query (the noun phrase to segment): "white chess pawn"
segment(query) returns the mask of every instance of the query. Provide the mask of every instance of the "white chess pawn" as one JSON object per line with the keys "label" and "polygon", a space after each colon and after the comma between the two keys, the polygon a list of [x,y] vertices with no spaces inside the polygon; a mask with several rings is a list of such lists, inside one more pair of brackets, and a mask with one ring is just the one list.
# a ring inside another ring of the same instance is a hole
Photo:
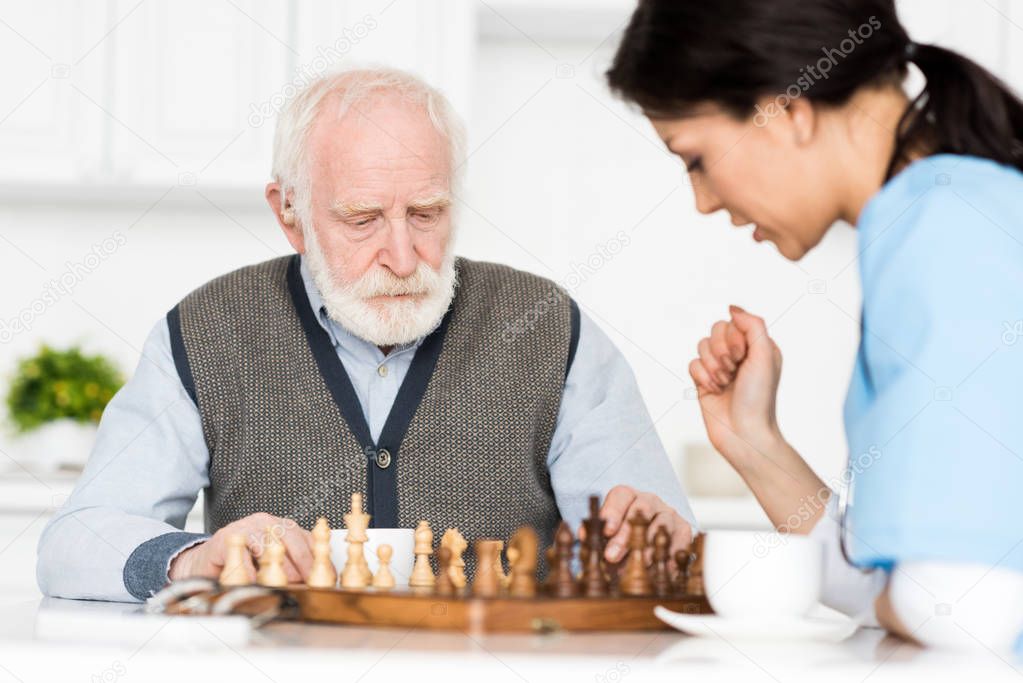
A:
{"label": "white chess pawn", "polygon": [[288,585],[287,575],[284,569],[285,548],[283,544],[273,531],[273,527],[267,527],[265,534],[266,542],[259,559],[259,570],[257,574],[257,583],[264,586],[281,587]]}
{"label": "white chess pawn", "polygon": [[246,538],[242,533],[235,533],[228,536],[225,563],[219,577],[219,583],[223,586],[238,586],[250,584],[248,564],[249,566]]}
{"label": "white chess pawn", "polygon": [[395,580],[390,568],[390,564],[393,552],[392,547],[387,544],[381,544],[377,549],[377,555],[379,562],[379,568],[372,582],[372,587],[382,590],[388,590],[395,587]]}

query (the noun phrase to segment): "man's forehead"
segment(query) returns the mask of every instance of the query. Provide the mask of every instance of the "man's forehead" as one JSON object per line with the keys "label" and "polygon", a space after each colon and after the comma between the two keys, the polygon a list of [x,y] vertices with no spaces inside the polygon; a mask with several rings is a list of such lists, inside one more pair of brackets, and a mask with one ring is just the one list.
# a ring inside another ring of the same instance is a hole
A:
{"label": "man's forehead", "polygon": [[424,107],[393,98],[369,100],[352,106],[340,115],[333,114],[334,107],[328,106],[317,118],[308,141],[313,153],[328,151],[333,156],[349,156],[356,159],[366,156],[384,155],[395,160],[405,158],[431,164],[436,163],[436,159],[446,157],[449,151],[448,142],[436,127]]}

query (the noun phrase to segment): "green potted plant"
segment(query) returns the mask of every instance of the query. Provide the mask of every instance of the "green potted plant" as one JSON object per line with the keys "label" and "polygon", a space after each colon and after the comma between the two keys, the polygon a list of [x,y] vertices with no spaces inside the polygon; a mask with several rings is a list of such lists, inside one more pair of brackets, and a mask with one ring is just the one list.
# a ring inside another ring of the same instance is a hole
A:
{"label": "green potted plant", "polygon": [[43,344],[37,353],[19,360],[6,398],[10,421],[23,451],[35,466],[43,469],[57,467],[80,468],[87,459],[95,438],[96,427],[107,404],[124,382],[114,363],[100,355],[85,355],[78,346],[59,351]]}

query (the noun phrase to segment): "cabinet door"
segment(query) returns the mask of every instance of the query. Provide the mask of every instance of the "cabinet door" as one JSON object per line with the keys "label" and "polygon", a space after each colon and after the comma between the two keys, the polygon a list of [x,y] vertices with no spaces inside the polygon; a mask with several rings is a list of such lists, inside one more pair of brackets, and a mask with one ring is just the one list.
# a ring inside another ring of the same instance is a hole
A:
{"label": "cabinet door", "polygon": [[1023,96],[1023,3],[1002,0],[1000,6],[1004,19],[1001,28],[1004,37],[1006,66],[1001,74],[1013,88],[1017,96]]}
{"label": "cabinet door", "polygon": [[412,71],[443,91],[463,117],[467,117],[475,42],[475,12],[469,0],[422,0],[415,2],[400,0],[351,0],[343,3],[330,0],[310,0],[295,4],[296,42],[299,52],[295,74],[314,74],[329,70],[360,65],[385,65]]}
{"label": "cabinet door", "polygon": [[1006,19],[1004,6],[1011,4],[1002,0],[981,0],[974,2],[964,2],[960,0],[899,0],[897,5],[900,19],[915,42],[926,43],[936,43],[963,53],[994,72],[1005,74],[1004,52]]}
{"label": "cabinet door", "polygon": [[116,161],[114,182],[165,184],[258,185],[269,177],[272,126],[252,120],[251,111],[257,111],[279,89],[296,50],[289,43],[288,4],[261,0],[234,0],[212,3],[201,0],[178,0],[144,4],[117,29],[111,119],[116,118],[111,135],[111,155]]}
{"label": "cabinet door", "polygon": [[97,172],[101,163],[103,112],[81,92],[102,93],[105,86],[103,38],[107,16],[104,3],[82,3],[63,0],[41,3],[32,3],[4,0],[0,4],[0,61],[4,66],[3,86],[0,93],[0,182],[74,182]]}
{"label": "cabinet door", "polygon": [[25,512],[5,511],[0,517],[0,560],[5,568],[0,573],[0,604],[26,601],[40,596],[35,577],[36,557],[36,549],[39,538],[50,516],[49,512]]}

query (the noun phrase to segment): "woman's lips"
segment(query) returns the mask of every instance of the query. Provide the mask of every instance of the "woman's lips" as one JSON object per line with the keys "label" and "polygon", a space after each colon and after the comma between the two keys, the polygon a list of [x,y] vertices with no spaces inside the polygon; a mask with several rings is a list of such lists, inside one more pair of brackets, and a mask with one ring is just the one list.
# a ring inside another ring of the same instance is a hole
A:
{"label": "woman's lips", "polygon": [[766,235],[764,230],[760,226],[756,226],[752,234],[753,239],[757,242],[761,242],[766,239]]}

